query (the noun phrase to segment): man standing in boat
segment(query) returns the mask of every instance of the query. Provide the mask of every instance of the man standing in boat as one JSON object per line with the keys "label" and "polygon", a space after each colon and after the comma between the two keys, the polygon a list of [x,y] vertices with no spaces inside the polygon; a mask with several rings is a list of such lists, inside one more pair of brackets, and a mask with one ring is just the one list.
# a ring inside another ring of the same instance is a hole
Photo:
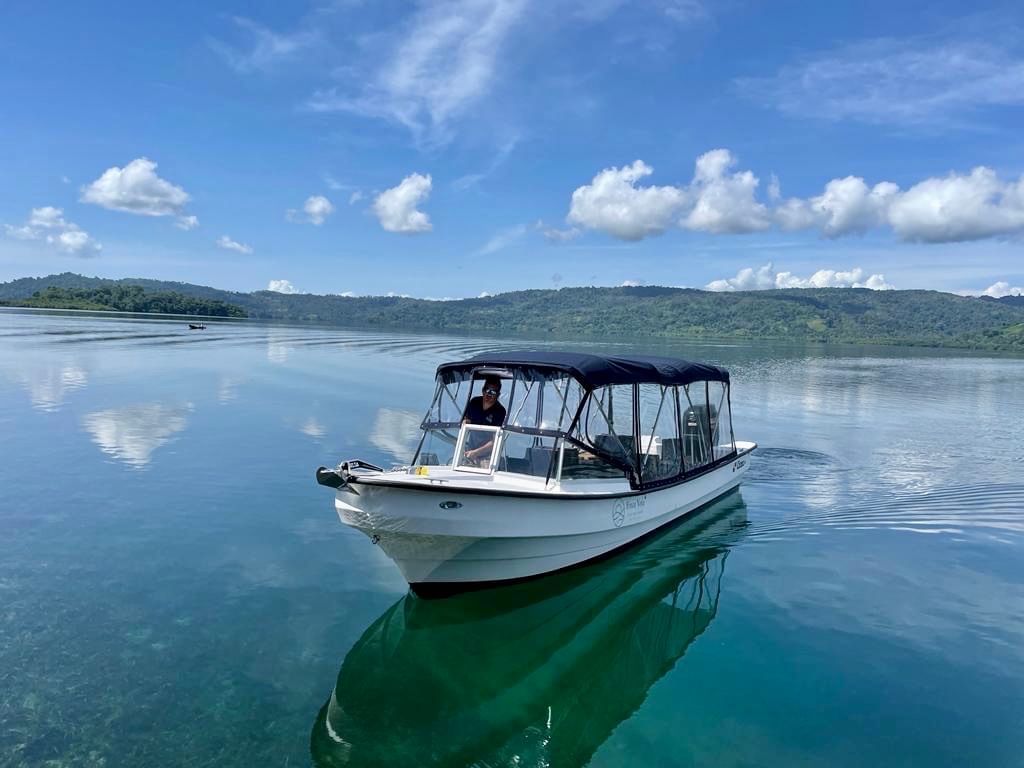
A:
{"label": "man standing in boat", "polygon": [[[501,382],[498,377],[487,377],[484,382],[483,393],[471,399],[464,413],[463,424],[501,427],[506,417],[506,410],[499,401]],[[491,453],[494,440],[492,433],[472,432],[466,438],[467,449],[464,454],[468,461],[479,463]]]}

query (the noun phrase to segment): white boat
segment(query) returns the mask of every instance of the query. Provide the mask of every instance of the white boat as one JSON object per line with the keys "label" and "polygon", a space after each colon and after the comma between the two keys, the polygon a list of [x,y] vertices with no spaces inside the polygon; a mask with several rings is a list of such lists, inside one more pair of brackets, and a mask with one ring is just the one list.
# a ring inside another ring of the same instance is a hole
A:
{"label": "white boat", "polygon": [[[550,351],[492,353],[438,366],[435,395],[421,426],[422,438],[411,465],[387,470],[356,460],[317,470],[317,481],[336,490],[335,508],[342,522],[362,531],[396,563],[411,587],[421,595],[439,594],[541,575],[607,555],[722,496],[739,485],[755,443],[736,441],[732,431],[729,372],[715,366],[662,357],[617,357]],[[465,417],[472,399],[479,397],[485,382],[503,391],[504,422],[494,425],[470,424]]]}

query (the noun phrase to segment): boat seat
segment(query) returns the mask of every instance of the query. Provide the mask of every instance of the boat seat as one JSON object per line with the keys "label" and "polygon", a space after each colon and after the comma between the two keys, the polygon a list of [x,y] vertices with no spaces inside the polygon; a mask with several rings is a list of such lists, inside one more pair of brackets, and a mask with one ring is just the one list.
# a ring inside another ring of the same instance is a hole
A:
{"label": "boat seat", "polygon": [[502,456],[499,460],[498,470],[521,474],[530,474],[529,467],[529,461],[525,458],[506,457]]}
{"label": "boat seat", "polygon": [[680,438],[664,438],[662,442],[661,465],[663,473],[670,475],[676,474],[682,470],[682,444]]}
{"label": "boat seat", "polygon": [[546,477],[549,471],[554,457],[554,452],[552,448],[542,447],[531,447],[527,449],[528,474],[535,476]]}
{"label": "boat seat", "polygon": [[603,451],[621,459],[632,465],[635,460],[635,440],[632,435],[626,436],[617,436],[609,434],[595,436],[595,447]]}
{"label": "boat seat", "polygon": [[682,470],[681,462],[682,458],[680,438],[664,438],[661,442],[661,453],[660,457],[652,454],[644,457],[642,473],[645,480],[664,480],[678,476]]}
{"label": "boat seat", "polygon": [[[683,449],[684,459],[687,467],[699,466],[708,463],[712,460],[708,444],[709,418],[709,412],[707,407],[703,405],[694,405],[684,413],[683,426]],[[713,434],[717,434],[717,410],[712,406],[710,412],[710,429]]]}

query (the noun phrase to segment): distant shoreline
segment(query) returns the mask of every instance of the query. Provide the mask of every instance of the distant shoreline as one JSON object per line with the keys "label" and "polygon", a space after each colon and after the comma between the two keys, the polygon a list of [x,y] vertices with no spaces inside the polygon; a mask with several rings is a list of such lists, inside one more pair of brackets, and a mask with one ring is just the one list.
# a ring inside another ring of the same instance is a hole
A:
{"label": "distant shoreline", "polygon": [[724,343],[779,341],[807,344],[853,344],[1024,353],[1024,299],[1015,296],[1001,300],[966,297],[933,291],[878,291],[851,288],[791,289],[722,293],[652,286],[609,288],[539,289],[442,302],[402,297],[351,297],[259,292],[248,294],[228,292],[204,286],[139,279],[107,280],[67,273],[0,284],[0,301],[20,304],[33,297],[37,306],[19,308],[64,311],[112,311],[104,307],[54,307],[60,296],[107,297],[134,302],[133,307],[170,302],[194,302],[196,307],[216,306],[223,315],[201,312],[175,313],[117,308],[126,313],[158,317],[218,320],[230,313],[254,320],[395,331],[550,338],[718,341]]}
{"label": "distant shoreline", "polygon": [[186,324],[190,321],[201,320],[210,328],[220,325],[235,326],[265,326],[281,328],[301,328],[332,329],[385,335],[400,334],[428,338],[444,337],[500,341],[520,340],[526,346],[541,342],[578,342],[584,346],[602,345],[627,348],[640,344],[648,348],[683,343],[705,348],[741,348],[762,343],[779,349],[805,349],[812,348],[839,352],[845,348],[876,349],[880,355],[922,353],[941,353],[957,356],[980,357],[994,356],[1015,359],[1024,357],[1024,351],[891,342],[883,343],[775,338],[734,338],[709,336],[695,337],[632,337],[609,335],[557,335],[522,332],[500,334],[494,330],[433,329],[333,323],[324,321],[310,321],[264,318],[236,318],[113,311],[21,307],[0,305],[0,316],[6,313],[43,314],[71,314],[82,318],[151,320]]}

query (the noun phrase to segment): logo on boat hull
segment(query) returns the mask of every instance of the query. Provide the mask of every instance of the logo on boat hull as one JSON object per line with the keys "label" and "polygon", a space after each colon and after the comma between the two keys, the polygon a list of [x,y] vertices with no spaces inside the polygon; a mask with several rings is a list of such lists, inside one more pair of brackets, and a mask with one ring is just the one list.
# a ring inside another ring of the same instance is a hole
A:
{"label": "logo on boat hull", "polygon": [[625,518],[625,503],[621,500],[617,500],[614,505],[612,512],[612,521],[615,527],[621,527]]}
{"label": "logo on boat hull", "polygon": [[616,528],[621,527],[627,523],[631,525],[636,523],[645,518],[646,502],[646,495],[640,495],[616,500],[613,505],[612,512],[612,523]]}
{"label": "logo on boat hull", "polygon": [[745,466],[746,462],[745,460],[739,460],[734,463],[732,469],[733,472],[739,471],[741,469]]}

